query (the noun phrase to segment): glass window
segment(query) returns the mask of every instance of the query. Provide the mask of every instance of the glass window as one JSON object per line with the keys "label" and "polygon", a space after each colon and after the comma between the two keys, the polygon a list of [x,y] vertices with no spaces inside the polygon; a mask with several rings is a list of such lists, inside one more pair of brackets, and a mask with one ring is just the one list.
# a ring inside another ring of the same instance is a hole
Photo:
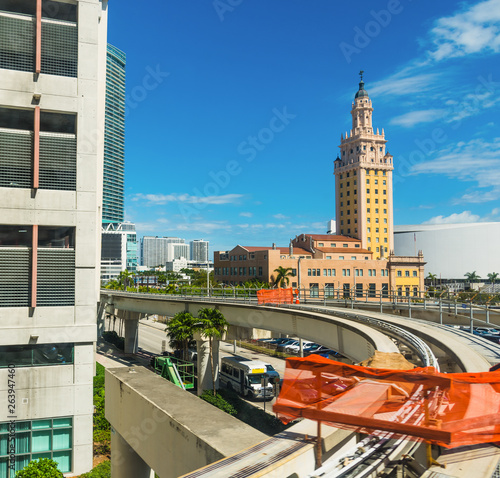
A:
{"label": "glass window", "polygon": [[398,270],[397,273],[397,277],[402,277],[402,271]]}
{"label": "glass window", "polygon": [[0,368],[6,368],[10,363],[20,367],[25,366],[56,365],[73,364],[74,344],[41,344],[39,345],[5,346],[0,346]]}
{"label": "glass window", "polygon": [[[52,459],[58,463],[60,470],[64,473],[71,472],[72,466],[72,417],[67,418],[49,419],[20,422],[16,422],[15,444],[15,473],[23,468],[32,460],[42,458],[47,458]],[[0,478],[8,477],[7,471],[8,459],[8,423],[0,423]]]}

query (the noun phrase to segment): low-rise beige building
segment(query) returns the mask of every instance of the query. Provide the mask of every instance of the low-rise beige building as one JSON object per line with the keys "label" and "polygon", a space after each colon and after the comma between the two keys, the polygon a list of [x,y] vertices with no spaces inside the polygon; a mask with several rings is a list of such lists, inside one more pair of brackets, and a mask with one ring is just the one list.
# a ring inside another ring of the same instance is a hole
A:
{"label": "low-rise beige building", "polygon": [[324,235],[302,234],[292,239],[288,247],[254,247],[238,245],[229,251],[215,251],[214,256],[215,279],[223,284],[240,285],[256,280],[274,284],[276,277],[276,270],[280,267],[292,269],[292,274],[289,278],[289,285],[307,292],[312,297],[345,297],[354,294],[358,297],[379,298],[382,290],[382,296],[389,298],[391,292],[401,296],[419,297],[424,288],[424,261],[421,253],[416,257],[397,257],[392,254],[386,259],[373,259],[373,252],[362,248],[360,239],[337,235]]}

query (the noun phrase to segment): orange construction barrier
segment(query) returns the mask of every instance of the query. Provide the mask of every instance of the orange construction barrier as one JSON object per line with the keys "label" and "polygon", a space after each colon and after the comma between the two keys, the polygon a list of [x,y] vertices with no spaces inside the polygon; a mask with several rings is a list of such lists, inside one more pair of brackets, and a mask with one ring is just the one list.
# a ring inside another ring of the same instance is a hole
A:
{"label": "orange construction barrier", "polygon": [[380,436],[390,432],[393,436],[417,440],[422,439],[428,442],[450,448],[461,446],[500,441],[500,372],[438,374],[432,367],[403,370],[380,369],[349,365],[327,359],[317,355],[311,355],[304,358],[287,358],[287,367],[281,392],[273,408],[284,423],[302,417],[326,423],[337,427]]}
{"label": "orange construction barrier", "polygon": [[258,304],[293,304],[293,288],[279,288],[277,289],[262,289],[257,291]]}

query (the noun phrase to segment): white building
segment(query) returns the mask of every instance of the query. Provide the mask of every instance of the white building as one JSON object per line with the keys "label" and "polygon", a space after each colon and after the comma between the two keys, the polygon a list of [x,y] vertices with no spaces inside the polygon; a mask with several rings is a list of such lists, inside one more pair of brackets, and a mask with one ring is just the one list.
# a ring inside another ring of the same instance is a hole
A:
{"label": "white building", "polygon": [[174,261],[172,260],[182,258],[188,260],[189,260],[190,254],[190,248],[189,244],[169,243],[167,245],[167,249],[166,262]]}
{"label": "white building", "polygon": [[183,269],[188,268],[188,260],[185,258],[176,258],[171,261],[167,261],[166,264],[166,271],[180,272]]}
{"label": "white building", "polygon": [[103,227],[101,242],[101,281],[107,282],[117,278],[122,271],[128,270],[134,273],[137,271],[137,242],[135,224],[127,222],[118,224],[108,224]]}
{"label": "white building", "polygon": [[144,236],[141,240],[141,259],[142,265],[150,268],[162,265],[168,260],[168,244],[184,244],[184,239],[172,237]]}
{"label": "white building", "polygon": [[190,242],[190,260],[197,262],[207,262],[209,257],[209,245],[208,241],[200,240],[194,240]]}
{"label": "white building", "polygon": [[422,250],[426,261],[425,271],[443,279],[465,279],[464,274],[475,271],[482,279],[486,279],[489,272],[500,272],[500,255],[498,251],[498,244],[500,240],[500,222],[485,222],[482,223],[446,224],[434,225],[405,225],[395,226],[394,237],[395,255],[414,255],[415,251]]}
{"label": "white building", "polygon": [[[18,424],[15,439],[15,469],[20,470],[32,459],[43,456],[54,459],[65,474],[78,475],[91,469],[93,453],[92,432],[93,411],[92,390],[99,278],[102,189],[107,7],[107,0],[91,0],[40,2],[41,10],[36,9],[37,2],[30,0],[1,2],[0,21],[0,398],[0,477],[9,477],[7,444],[8,423],[14,419]],[[9,376],[15,375],[15,408],[7,407]],[[15,365],[15,372],[9,371],[8,365]]]}

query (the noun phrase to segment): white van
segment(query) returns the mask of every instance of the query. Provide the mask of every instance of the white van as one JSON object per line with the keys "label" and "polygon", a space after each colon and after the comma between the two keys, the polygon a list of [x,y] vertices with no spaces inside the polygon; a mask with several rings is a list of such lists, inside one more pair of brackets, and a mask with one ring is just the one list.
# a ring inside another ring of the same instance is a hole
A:
{"label": "white van", "polygon": [[[268,379],[267,368],[268,364],[262,361],[245,359],[241,360],[235,357],[224,357],[221,361],[221,366],[219,379],[222,385],[239,393],[250,398],[273,398],[274,392],[272,382]],[[262,387],[263,379],[266,379],[267,387]]]}

